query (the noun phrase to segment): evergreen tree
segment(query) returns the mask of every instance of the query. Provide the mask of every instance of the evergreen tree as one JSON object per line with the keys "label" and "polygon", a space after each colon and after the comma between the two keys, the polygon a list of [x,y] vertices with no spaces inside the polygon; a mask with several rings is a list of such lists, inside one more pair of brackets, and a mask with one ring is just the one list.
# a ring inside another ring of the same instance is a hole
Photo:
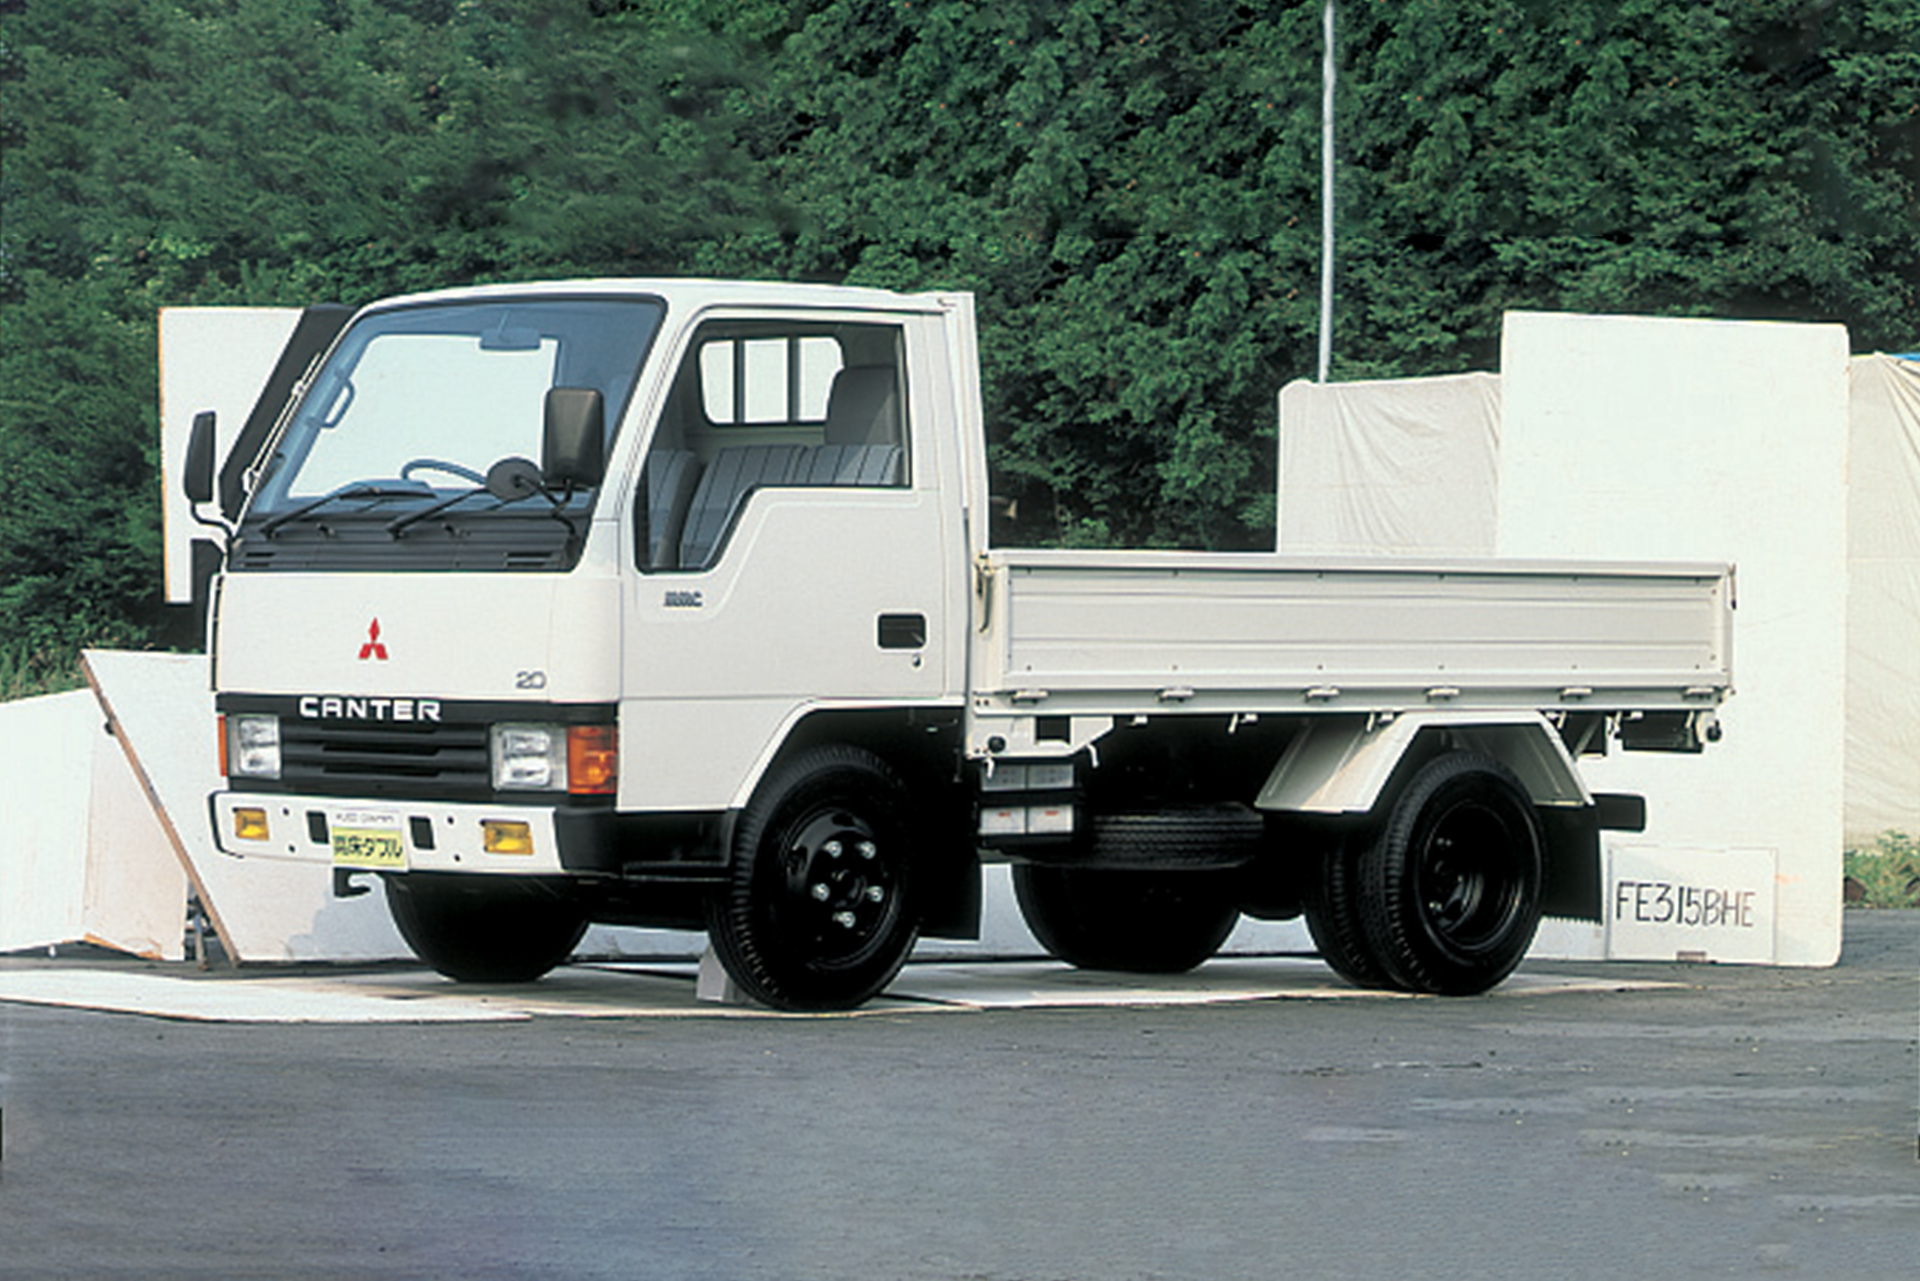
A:
{"label": "evergreen tree", "polygon": [[[1018,502],[1009,540],[1250,546],[1270,538],[1275,393],[1312,367],[1317,330],[1320,0],[743,0],[0,0],[0,470],[14,499],[0,511],[0,651],[62,653],[83,642],[137,643],[160,615],[153,329],[163,305],[348,301],[455,283],[590,274],[729,274],[977,291],[996,491]],[[1846,322],[1857,349],[1920,349],[1920,8],[1907,0],[1353,0],[1341,6],[1339,297],[1333,373],[1345,379],[1492,367],[1502,310],[1516,307]]]}

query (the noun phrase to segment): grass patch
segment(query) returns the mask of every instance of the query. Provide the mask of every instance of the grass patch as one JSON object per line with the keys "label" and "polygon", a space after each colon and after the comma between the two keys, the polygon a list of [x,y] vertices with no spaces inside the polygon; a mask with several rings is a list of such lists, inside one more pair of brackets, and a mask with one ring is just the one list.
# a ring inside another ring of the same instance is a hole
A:
{"label": "grass patch", "polygon": [[1897,830],[1880,833],[1872,846],[1847,850],[1844,855],[1845,897],[1848,906],[1869,907],[1920,907],[1920,840]]}
{"label": "grass patch", "polygon": [[30,649],[23,643],[0,641],[0,702],[10,701],[80,688],[87,684],[80,666],[79,649]]}

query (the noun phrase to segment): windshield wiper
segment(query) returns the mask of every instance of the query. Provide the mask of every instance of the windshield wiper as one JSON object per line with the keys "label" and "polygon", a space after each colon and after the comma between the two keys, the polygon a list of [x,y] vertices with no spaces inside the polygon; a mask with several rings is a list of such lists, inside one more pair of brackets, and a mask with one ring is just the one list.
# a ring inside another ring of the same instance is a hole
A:
{"label": "windshield wiper", "polygon": [[389,522],[385,527],[387,533],[397,538],[405,529],[418,522],[428,519],[445,511],[472,496],[489,492],[483,488],[477,487],[456,494],[422,509],[404,514]]}
{"label": "windshield wiper", "polygon": [[326,505],[337,500],[360,498],[420,497],[423,488],[414,486],[403,487],[387,482],[356,481],[336,489],[264,521],[261,526],[261,534],[269,537],[286,524],[304,517]]}

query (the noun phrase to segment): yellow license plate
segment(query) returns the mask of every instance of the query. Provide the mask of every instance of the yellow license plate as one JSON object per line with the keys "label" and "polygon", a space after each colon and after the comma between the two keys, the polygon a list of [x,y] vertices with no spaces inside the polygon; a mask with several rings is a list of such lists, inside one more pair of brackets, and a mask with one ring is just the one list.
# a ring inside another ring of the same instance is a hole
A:
{"label": "yellow license plate", "polygon": [[331,831],[332,862],[337,866],[372,868],[404,868],[405,854],[400,832],[393,828],[353,827],[334,827]]}

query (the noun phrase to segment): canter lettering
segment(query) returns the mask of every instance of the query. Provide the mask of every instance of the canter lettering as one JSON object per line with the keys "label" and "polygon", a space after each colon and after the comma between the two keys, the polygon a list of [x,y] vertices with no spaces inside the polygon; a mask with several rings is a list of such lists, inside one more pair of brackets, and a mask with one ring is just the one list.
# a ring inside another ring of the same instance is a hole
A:
{"label": "canter lettering", "polygon": [[345,719],[402,722],[441,722],[441,706],[437,700],[384,698],[364,696],[325,696],[310,695],[299,698],[298,713],[305,719]]}

